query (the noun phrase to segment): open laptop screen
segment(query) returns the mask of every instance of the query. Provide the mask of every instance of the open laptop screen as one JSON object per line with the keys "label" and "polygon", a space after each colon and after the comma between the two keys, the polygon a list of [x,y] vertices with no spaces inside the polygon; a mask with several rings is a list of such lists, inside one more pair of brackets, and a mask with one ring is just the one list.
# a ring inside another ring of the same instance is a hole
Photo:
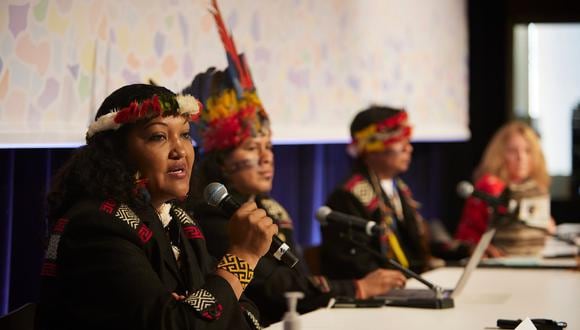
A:
{"label": "open laptop screen", "polygon": [[465,286],[469,278],[474,270],[478,265],[483,256],[484,253],[491,241],[495,233],[496,229],[494,228],[490,228],[483,234],[480,240],[476,246],[466,266],[451,295],[452,298],[456,298],[461,292]]}

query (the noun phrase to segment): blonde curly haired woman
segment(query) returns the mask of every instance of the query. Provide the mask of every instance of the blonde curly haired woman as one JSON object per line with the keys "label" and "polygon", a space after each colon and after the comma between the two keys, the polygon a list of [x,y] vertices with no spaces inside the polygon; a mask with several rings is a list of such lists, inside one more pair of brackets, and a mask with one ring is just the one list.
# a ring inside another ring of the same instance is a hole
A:
{"label": "blonde curly haired woman", "polygon": [[[530,126],[520,121],[512,121],[501,127],[492,138],[485,151],[482,159],[474,174],[475,189],[498,198],[505,192],[509,192],[509,199],[515,200],[518,207],[515,212],[509,212],[508,217],[524,220],[520,217],[531,216],[524,214],[522,199],[542,200],[545,205],[549,204],[549,195],[550,177],[547,171],[544,157],[538,136]],[[505,255],[526,255],[538,253],[542,246],[546,235],[546,230],[553,233],[555,225],[554,221],[544,207],[545,230],[531,228],[520,223],[510,222],[501,226],[487,252],[490,257],[497,257]],[[456,234],[456,238],[475,244],[488,227],[491,220],[491,214],[489,206],[486,202],[471,196],[465,204],[460,222]]]}

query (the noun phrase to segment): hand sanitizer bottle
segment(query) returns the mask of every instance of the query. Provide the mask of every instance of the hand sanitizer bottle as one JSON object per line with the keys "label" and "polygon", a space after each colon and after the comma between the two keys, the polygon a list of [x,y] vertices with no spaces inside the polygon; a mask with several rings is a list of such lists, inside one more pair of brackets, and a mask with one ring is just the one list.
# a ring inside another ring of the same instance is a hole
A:
{"label": "hand sanitizer bottle", "polygon": [[300,325],[299,315],[296,311],[297,304],[297,300],[304,297],[304,294],[301,292],[285,292],[285,296],[287,300],[288,311],[284,315],[283,320],[284,330],[300,330],[301,326]]}

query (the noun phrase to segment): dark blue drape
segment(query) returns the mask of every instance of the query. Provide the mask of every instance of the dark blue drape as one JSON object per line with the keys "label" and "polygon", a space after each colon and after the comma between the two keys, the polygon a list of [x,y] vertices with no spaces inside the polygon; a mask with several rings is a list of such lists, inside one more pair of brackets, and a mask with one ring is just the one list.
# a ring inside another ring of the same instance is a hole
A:
{"label": "dark blue drape", "polygon": [[72,150],[60,149],[20,149],[18,150],[0,150],[0,218],[0,314],[4,314],[10,310],[36,298],[39,287],[38,275],[40,270],[45,242],[45,198],[50,179],[54,171],[70,154]]}
{"label": "dark blue drape", "polygon": [[[320,241],[319,225],[314,216],[317,209],[325,203],[325,199],[335,187],[345,180],[350,172],[352,160],[346,153],[344,144],[319,145],[277,146],[275,150],[276,162],[276,173],[272,195],[286,207],[294,221],[295,230],[298,243],[304,246],[318,245]],[[443,213],[448,211],[444,206],[456,199],[452,191],[450,200],[443,192],[450,187],[443,187],[449,178],[453,184],[459,180],[442,174],[449,166],[444,163],[447,158],[442,158],[442,154],[448,153],[447,149],[456,148],[458,144],[421,143],[414,145],[415,150],[410,170],[402,176],[414,192],[416,199],[422,203],[421,213],[427,218],[456,218]],[[449,222],[450,228],[455,225],[454,220]],[[463,171],[459,171],[455,174],[461,175]]]}
{"label": "dark blue drape", "polygon": [[320,239],[319,223],[312,217],[317,208],[324,204],[324,199],[334,186],[344,179],[348,173],[350,161],[346,154],[344,145],[305,145],[301,146],[276,146],[275,151],[276,173],[273,188],[272,195],[285,206],[293,219],[296,238],[301,245],[313,245],[319,243]]}
{"label": "dark blue drape", "polygon": [[[38,274],[40,270],[46,238],[45,217],[45,198],[51,177],[71,154],[72,149],[25,149],[11,150],[0,150],[0,206],[2,211],[0,215],[0,315],[25,303],[37,299],[39,288]],[[318,207],[324,204],[325,199],[332,189],[346,178],[350,171],[351,159],[345,154],[345,144],[326,144],[322,145],[301,145],[275,146],[276,173],[272,195],[286,207],[294,221],[297,241],[304,246],[318,245],[320,241],[319,225],[313,216]],[[415,144],[414,162],[405,178],[415,193],[418,200],[423,202],[423,214],[428,218],[441,216],[440,172],[441,152],[442,146],[435,144]]]}

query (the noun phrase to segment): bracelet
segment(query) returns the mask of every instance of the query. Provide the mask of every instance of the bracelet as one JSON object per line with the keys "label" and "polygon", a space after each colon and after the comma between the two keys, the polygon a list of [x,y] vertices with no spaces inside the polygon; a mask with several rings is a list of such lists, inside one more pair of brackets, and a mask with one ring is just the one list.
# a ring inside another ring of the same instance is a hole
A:
{"label": "bracelet", "polygon": [[254,272],[248,263],[240,258],[232,254],[225,254],[220,261],[217,266],[218,269],[222,269],[234,275],[238,278],[243,289],[245,289],[252,279],[254,274]]}

